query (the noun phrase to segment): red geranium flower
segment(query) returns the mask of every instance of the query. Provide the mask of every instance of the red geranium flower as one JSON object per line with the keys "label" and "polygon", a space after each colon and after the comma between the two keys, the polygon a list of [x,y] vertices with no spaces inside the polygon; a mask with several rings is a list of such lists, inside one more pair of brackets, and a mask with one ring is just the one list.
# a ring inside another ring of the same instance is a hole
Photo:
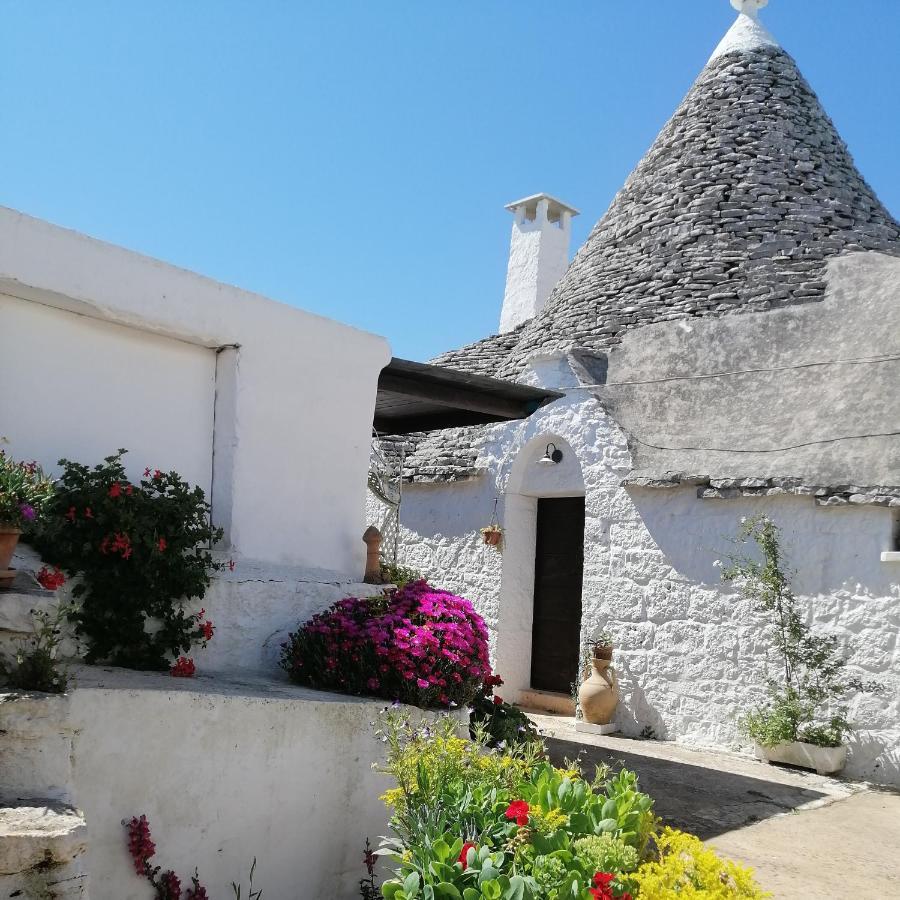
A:
{"label": "red geranium flower", "polygon": [[174,663],[170,670],[170,674],[174,677],[192,677],[195,673],[195,664],[191,658],[187,658],[182,656]]}
{"label": "red geranium flower", "polygon": [[504,701],[503,700],[499,695],[495,695],[493,698],[493,703],[498,706],[502,705]]}
{"label": "red geranium flower", "polygon": [[167,542],[164,537],[160,537],[157,542],[158,551],[162,552],[166,550],[167,546]]}
{"label": "red geranium flower", "polygon": [[59,567],[54,566],[52,572],[44,565],[37,574],[36,579],[41,586],[46,590],[55,591],[65,583],[66,579]]}
{"label": "red geranium flower", "polygon": [[65,517],[67,519],[71,522],[76,518],[76,509],[74,506],[70,506],[69,510],[66,512]]}
{"label": "red geranium flower", "polygon": [[526,826],[528,822],[529,807],[528,802],[521,800],[511,802],[505,813],[506,818],[510,820],[514,820],[518,826]]}
{"label": "red geranium flower", "polygon": [[473,842],[466,842],[463,846],[458,861],[462,864],[463,870],[467,870],[467,857],[469,849],[476,849],[476,844]]}

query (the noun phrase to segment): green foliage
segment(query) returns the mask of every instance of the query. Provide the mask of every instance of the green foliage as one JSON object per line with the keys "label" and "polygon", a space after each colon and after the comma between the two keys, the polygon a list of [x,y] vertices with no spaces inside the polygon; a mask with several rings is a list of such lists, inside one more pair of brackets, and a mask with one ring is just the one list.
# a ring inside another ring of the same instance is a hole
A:
{"label": "green foliage", "polygon": [[475,738],[476,729],[481,728],[486,736],[487,742],[491,747],[499,747],[540,740],[540,735],[535,725],[524,712],[496,695],[491,696],[491,691],[494,684],[503,683],[495,676],[485,681],[485,690],[471,702],[470,735]]}
{"label": "green foliage", "polygon": [[[451,719],[419,725],[397,713],[387,713],[380,735],[387,745],[387,760],[382,771],[394,777],[398,785],[383,796],[393,811],[391,826],[394,837],[384,841],[382,851],[391,852],[397,865],[394,877],[382,886],[383,897],[399,900],[418,898],[449,898],[507,900],[593,900],[590,888],[599,858],[622,866],[612,884],[617,898],[625,892],[624,877],[647,852],[656,827],[652,799],[639,791],[635,774],[624,771],[609,779],[602,771],[589,783],[576,771],[556,768],[547,761],[539,743],[513,744],[500,751],[490,749],[484,741],[463,740],[454,734],[456,723]],[[579,844],[585,837],[600,840]]]}
{"label": "green foliage", "polygon": [[17,649],[11,662],[0,660],[0,676],[7,686],[15,690],[37,691],[51,693],[63,693],[68,685],[68,677],[58,658],[58,649],[62,639],[62,627],[65,620],[75,609],[71,604],[60,604],[53,611],[31,610],[34,634]]}
{"label": "green foliage", "polygon": [[393,585],[400,589],[404,588],[408,584],[413,582],[425,580],[425,576],[415,569],[382,559],[381,564],[381,571],[382,583],[388,585]]}
{"label": "green foliage", "polygon": [[31,528],[36,524],[53,492],[53,482],[35,462],[18,462],[9,457],[4,450],[0,448],[0,526],[25,529]]}
{"label": "green foliage", "polygon": [[[261,889],[255,890],[253,884],[257,861],[256,857],[254,857],[250,868],[249,877],[249,884],[247,896],[248,900],[260,900],[263,895]],[[232,889],[235,900],[242,900],[242,886],[232,881]]]}
{"label": "green foliage", "polygon": [[197,616],[187,614],[183,607],[188,599],[202,599],[209,585],[211,573],[218,568],[208,548],[223,535],[209,523],[209,507],[200,487],[192,488],[174,472],[147,471],[138,485],[129,483],[122,462],[123,449],[94,468],[60,459],[64,472],[46,509],[45,522],[34,540],[44,557],[81,580],[71,592],[81,605],[70,615],[77,633],[87,644],[86,660],[90,663],[104,662],[140,669],[167,669],[169,656],[188,651],[193,644],[209,638]]}
{"label": "green foliage", "polygon": [[587,863],[589,867],[596,871],[606,872],[629,873],[637,869],[640,859],[637,850],[620,838],[608,833],[593,835],[577,839],[573,844],[576,855]]}
{"label": "green foliage", "polygon": [[881,686],[876,682],[866,682],[845,674],[846,660],[839,650],[836,635],[815,634],[805,620],[803,610],[791,587],[791,573],[785,569],[780,544],[780,530],[768,517],[761,515],[744,522],[738,537],[740,543],[754,542],[762,559],[743,555],[735,555],[723,572],[723,579],[737,583],[745,596],[770,617],[770,631],[780,664],[779,676],[768,679],[769,703],[750,712],[740,722],[742,730],[761,745],[771,746],[780,742],[800,741],[837,747],[851,727],[846,718],[845,700],[850,691],[879,691]]}

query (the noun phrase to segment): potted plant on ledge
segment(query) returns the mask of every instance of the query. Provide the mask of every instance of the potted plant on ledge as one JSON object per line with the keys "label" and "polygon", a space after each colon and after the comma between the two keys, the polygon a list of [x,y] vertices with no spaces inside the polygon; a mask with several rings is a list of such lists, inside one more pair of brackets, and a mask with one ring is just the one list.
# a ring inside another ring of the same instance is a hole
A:
{"label": "potted plant on ledge", "polygon": [[9,457],[4,450],[0,448],[0,589],[9,588],[17,572],[9,567],[23,529],[34,523],[53,490],[52,482],[35,462],[18,462]]}
{"label": "potted plant on ledge", "polygon": [[813,769],[822,775],[840,772],[847,760],[847,747],[842,741],[853,728],[847,719],[847,699],[853,691],[878,692],[881,688],[880,683],[847,676],[846,661],[838,648],[836,635],[815,634],[807,623],[791,587],[790,574],[783,568],[779,528],[767,516],[758,516],[743,523],[738,539],[742,544],[752,540],[759,550],[758,557],[734,556],[722,574],[726,581],[735,582],[758,609],[769,617],[768,628],[779,663],[777,676],[768,678],[769,700],[744,716],[739,723],[742,732],[755,742],[757,758],[770,763],[781,763]]}

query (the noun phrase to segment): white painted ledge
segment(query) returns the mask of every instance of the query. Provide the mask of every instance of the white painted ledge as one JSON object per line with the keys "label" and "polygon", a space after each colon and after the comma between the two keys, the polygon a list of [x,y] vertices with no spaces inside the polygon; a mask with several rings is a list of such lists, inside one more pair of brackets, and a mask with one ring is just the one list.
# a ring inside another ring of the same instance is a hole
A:
{"label": "white painted ledge", "polygon": [[900,562],[900,551],[883,551],[881,554],[881,562]]}

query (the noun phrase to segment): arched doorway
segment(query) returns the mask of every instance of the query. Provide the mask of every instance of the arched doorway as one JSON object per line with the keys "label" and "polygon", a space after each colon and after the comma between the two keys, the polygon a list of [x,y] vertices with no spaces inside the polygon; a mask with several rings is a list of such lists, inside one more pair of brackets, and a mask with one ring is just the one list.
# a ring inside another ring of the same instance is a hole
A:
{"label": "arched doorway", "polygon": [[[584,549],[584,481],[579,460],[569,444],[556,434],[544,434],[529,441],[520,451],[512,467],[505,492],[504,549],[496,650],[497,669],[506,681],[506,698],[514,701],[540,694],[548,707],[568,709],[571,682],[577,681],[580,651],[581,601]],[[541,463],[550,443],[563,454],[558,462]]]}

